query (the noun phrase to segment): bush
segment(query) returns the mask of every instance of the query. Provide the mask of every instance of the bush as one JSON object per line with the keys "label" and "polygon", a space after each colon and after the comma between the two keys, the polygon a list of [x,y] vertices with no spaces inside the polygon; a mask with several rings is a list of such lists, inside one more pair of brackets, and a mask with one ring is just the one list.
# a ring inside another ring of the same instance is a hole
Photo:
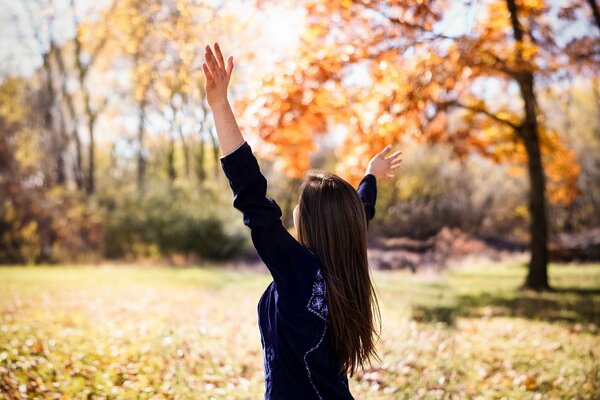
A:
{"label": "bush", "polygon": [[474,155],[463,162],[455,160],[448,146],[440,145],[427,145],[409,142],[403,146],[404,159],[396,181],[381,180],[378,184],[377,210],[374,222],[374,228],[377,232],[386,236],[407,236],[417,238],[424,238],[434,235],[444,227],[457,227],[467,232],[486,235],[495,234],[522,237],[526,232],[526,194],[527,182],[524,177],[515,177],[508,174],[506,166],[498,165]]}
{"label": "bush", "polygon": [[194,255],[201,258],[222,260],[239,256],[247,251],[246,235],[240,232],[240,225],[231,220],[232,212],[224,213],[225,205],[218,202],[213,192],[205,191],[199,195],[175,188],[156,187],[140,197],[135,192],[107,203],[109,208],[104,231],[104,255],[109,258],[116,258],[128,256],[149,256],[179,254]]}

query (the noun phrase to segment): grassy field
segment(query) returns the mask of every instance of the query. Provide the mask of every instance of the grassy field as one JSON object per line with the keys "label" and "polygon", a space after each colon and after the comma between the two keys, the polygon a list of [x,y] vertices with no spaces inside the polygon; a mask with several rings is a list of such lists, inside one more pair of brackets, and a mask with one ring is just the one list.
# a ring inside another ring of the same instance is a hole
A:
{"label": "grassy field", "polygon": [[[139,267],[8,267],[0,268],[0,398],[63,399],[175,399],[260,399],[263,394],[263,370],[256,311],[258,298],[270,280],[263,270],[175,269]],[[517,290],[525,272],[521,265],[506,263],[457,267],[443,274],[376,272],[384,327],[378,348],[383,362],[351,379],[351,390],[357,399],[501,399],[600,398],[600,266],[551,266],[550,275],[556,292],[540,294]]]}

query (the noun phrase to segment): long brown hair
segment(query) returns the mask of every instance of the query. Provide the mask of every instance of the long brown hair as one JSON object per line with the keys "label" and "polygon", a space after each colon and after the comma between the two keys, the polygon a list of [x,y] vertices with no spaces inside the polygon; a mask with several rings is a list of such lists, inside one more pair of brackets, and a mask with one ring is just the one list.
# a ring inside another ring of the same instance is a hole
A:
{"label": "long brown hair", "polygon": [[298,205],[299,217],[297,229],[299,242],[317,254],[320,260],[326,284],[327,300],[332,341],[338,356],[342,373],[353,375],[359,366],[364,370],[367,363],[371,364],[371,357],[379,360],[375,347],[375,336],[380,337],[374,325],[376,317],[381,328],[381,317],[378,302],[368,266],[366,237],[367,223],[364,207],[355,189],[347,182],[335,174],[312,170],[301,185]]}

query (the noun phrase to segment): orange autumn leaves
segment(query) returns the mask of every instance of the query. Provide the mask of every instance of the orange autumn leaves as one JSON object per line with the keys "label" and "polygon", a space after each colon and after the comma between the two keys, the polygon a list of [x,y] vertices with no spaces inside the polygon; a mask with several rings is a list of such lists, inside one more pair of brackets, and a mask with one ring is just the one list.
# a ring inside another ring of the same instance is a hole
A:
{"label": "orange autumn leaves", "polygon": [[[399,144],[406,136],[420,141],[449,144],[460,158],[476,152],[496,162],[508,163],[524,173],[527,159],[518,131],[523,111],[519,100],[506,103],[507,98],[520,96],[509,90],[522,71],[532,71],[540,82],[561,71],[569,72],[575,60],[559,56],[567,52],[554,41],[550,5],[543,1],[517,1],[524,29],[534,31],[538,42],[526,38],[518,46],[512,39],[511,22],[505,1],[497,0],[484,5],[469,31],[450,36],[433,28],[453,6],[452,2],[424,0],[417,2],[310,1],[306,6],[309,22],[300,47],[286,67],[264,80],[256,99],[242,102],[251,126],[266,141],[273,145],[276,153],[284,159],[283,168],[287,174],[299,178],[310,166],[310,157],[317,148],[316,143],[320,137],[332,132],[343,132],[341,144],[335,148],[337,161],[336,172],[355,183],[361,178],[369,158],[388,143]],[[545,125],[540,110],[540,126],[538,131],[547,181],[548,198],[552,203],[570,204],[578,194],[577,182],[580,170],[574,154],[551,128]],[[495,97],[486,90],[486,82],[497,89]]]}

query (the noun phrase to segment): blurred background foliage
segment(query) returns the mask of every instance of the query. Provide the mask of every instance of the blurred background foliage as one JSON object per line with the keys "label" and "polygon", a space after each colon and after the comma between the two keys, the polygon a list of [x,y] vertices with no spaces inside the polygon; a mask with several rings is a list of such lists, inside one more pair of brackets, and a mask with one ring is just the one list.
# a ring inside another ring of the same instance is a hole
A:
{"label": "blurred background foliage", "polygon": [[[509,11],[512,1],[462,2],[427,1],[416,4],[395,2],[385,9],[383,2],[213,2],[173,0],[54,1],[28,0],[3,7],[4,42],[0,89],[0,263],[24,263],[174,257],[223,260],[247,255],[251,247],[239,214],[231,206],[231,192],[220,169],[220,151],[204,95],[200,70],[203,46],[218,39],[237,62],[231,94],[247,138],[256,151],[270,184],[269,193],[283,208],[285,225],[289,226],[303,172],[310,168],[332,169],[355,184],[370,157],[388,141],[402,148],[405,160],[395,181],[380,181],[374,236],[428,238],[448,225],[476,235],[528,241],[530,233],[528,158],[516,126],[526,117],[515,79],[523,73],[535,75],[538,131],[546,179],[550,241],[561,235],[592,231],[600,225],[600,91],[596,66],[598,29],[590,3],[516,2],[526,39],[514,39]],[[568,24],[579,24],[574,33],[557,40]],[[355,17],[355,26],[343,24]],[[494,12],[506,19],[493,19]]]}

